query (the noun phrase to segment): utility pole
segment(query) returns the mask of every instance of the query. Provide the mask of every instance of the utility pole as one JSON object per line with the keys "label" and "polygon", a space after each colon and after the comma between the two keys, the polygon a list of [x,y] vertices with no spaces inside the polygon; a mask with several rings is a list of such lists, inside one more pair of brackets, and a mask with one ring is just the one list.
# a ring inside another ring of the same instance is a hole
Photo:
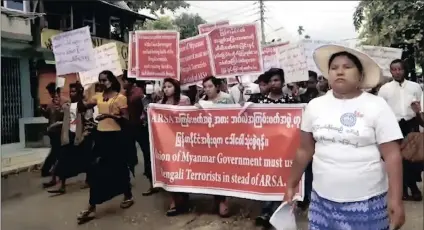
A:
{"label": "utility pole", "polygon": [[264,0],[259,0],[260,17],[261,27],[262,43],[265,44],[266,44],[265,31],[265,18],[264,13],[265,15],[265,9]]}

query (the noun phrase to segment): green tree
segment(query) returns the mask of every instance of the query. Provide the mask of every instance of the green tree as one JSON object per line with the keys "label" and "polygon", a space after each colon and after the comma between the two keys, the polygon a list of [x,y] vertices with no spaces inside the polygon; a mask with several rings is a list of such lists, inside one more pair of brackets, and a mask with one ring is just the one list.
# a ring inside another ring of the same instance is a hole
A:
{"label": "green tree", "polygon": [[363,41],[364,44],[379,46],[385,46],[389,47],[393,45],[399,46],[403,44],[409,47],[412,47],[416,62],[420,64],[421,67],[424,67],[424,42],[423,38],[424,32],[424,1],[390,1],[380,0],[368,1],[364,0],[359,3],[353,16],[353,20],[356,30],[360,32],[360,37]]}
{"label": "green tree", "polygon": [[145,23],[144,24],[142,29],[147,30],[176,30],[177,28],[174,24],[172,18],[168,16],[162,16],[164,17],[160,17],[158,20],[152,21],[148,21]]}
{"label": "green tree", "polygon": [[127,3],[129,7],[136,11],[137,11],[141,9],[149,9],[152,14],[156,15],[157,10],[158,11],[162,14],[164,14],[165,10],[169,10],[173,12],[174,12],[178,9],[183,8],[188,8],[190,5],[183,0],[175,0],[171,1],[159,0],[148,0],[150,1],[142,0],[126,0],[125,2]]}
{"label": "green tree", "polygon": [[173,22],[178,27],[180,34],[180,39],[183,39],[191,37],[198,35],[198,25],[206,23],[206,21],[201,17],[197,14],[193,14],[183,13],[182,14],[176,17]]}

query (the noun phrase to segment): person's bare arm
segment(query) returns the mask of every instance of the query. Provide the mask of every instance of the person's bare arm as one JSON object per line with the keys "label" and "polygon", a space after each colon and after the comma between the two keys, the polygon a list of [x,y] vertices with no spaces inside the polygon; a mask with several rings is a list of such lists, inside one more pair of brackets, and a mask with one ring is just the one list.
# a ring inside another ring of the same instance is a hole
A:
{"label": "person's bare arm", "polygon": [[94,99],[90,99],[86,101],[83,101],[83,105],[84,105],[86,109],[90,109],[94,108],[97,104],[97,101]]}
{"label": "person's bare arm", "polygon": [[295,158],[292,165],[290,176],[288,180],[288,186],[293,188],[297,186],[305,170],[305,169],[312,159],[313,155],[315,151],[315,141],[313,137],[312,133],[301,131],[300,142],[300,146],[297,151],[296,154]]}
{"label": "person's bare arm", "polygon": [[390,198],[402,200],[403,191],[402,188],[403,179],[402,174],[403,174],[402,167],[402,160],[400,152],[400,147],[397,141],[392,141],[385,143],[379,145],[379,149],[382,157],[386,165],[386,170],[388,175],[389,185],[389,189],[388,193]]}

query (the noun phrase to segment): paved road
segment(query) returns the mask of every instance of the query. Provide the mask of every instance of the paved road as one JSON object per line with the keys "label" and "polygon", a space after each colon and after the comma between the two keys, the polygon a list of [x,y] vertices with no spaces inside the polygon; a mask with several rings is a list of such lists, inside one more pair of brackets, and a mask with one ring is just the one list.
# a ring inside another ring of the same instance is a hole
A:
{"label": "paved road", "polygon": [[[76,223],[76,214],[85,207],[88,199],[88,191],[78,189],[84,179],[81,177],[69,182],[68,193],[61,196],[52,197],[40,188],[40,180],[37,173],[25,173],[2,179],[2,205],[1,216],[3,230],[75,230],[79,229],[124,230],[218,230],[255,230],[252,219],[259,213],[259,207],[258,202],[232,198],[231,205],[233,216],[227,219],[222,219],[211,213],[213,198],[209,196],[193,196],[191,200],[194,210],[191,214],[170,218],[163,216],[169,200],[165,192],[149,197],[142,197],[141,194],[147,186],[147,182],[139,173],[134,181],[134,193],[136,200],[136,204],[128,210],[119,209],[120,197],[98,207],[98,219],[80,227]],[[408,202],[406,206],[407,212],[407,223],[403,230],[423,230],[423,202],[416,203]],[[302,213],[298,215],[299,229],[307,229],[306,215]],[[137,169],[140,173],[141,169]]]}

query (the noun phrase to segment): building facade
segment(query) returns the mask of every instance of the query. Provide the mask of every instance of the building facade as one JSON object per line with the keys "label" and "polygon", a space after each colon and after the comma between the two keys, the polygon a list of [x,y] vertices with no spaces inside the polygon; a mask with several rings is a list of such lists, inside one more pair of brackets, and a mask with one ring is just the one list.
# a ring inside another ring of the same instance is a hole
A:
{"label": "building facade", "polygon": [[[1,8],[1,98],[2,108],[1,136],[2,164],[3,168],[13,165],[12,158],[5,156],[19,152],[23,149],[49,147],[45,135],[47,120],[40,115],[39,106],[50,103],[51,99],[46,90],[47,84],[56,80],[55,62],[50,39],[61,32],[89,26],[94,47],[113,42],[117,44],[122,66],[126,69],[128,57],[128,35],[136,23],[142,24],[147,20],[155,20],[131,10],[124,1],[59,1],[37,0],[32,1],[14,0],[1,0]],[[78,80],[76,73],[65,76],[66,82],[62,92],[63,96],[68,97],[68,85]],[[27,159],[25,164],[34,164],[34,162],[29,163]]]}

